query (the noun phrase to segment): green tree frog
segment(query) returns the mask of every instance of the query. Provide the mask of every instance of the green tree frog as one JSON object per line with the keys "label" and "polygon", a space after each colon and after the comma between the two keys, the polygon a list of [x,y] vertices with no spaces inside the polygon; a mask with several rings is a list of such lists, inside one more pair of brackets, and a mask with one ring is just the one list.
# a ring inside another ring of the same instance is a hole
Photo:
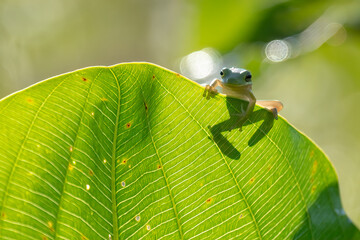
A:
{"label": "green tree frog", "polygon": [[218,93],[215,87],[219,86],[223,89],[223,93],[228,96],[240,99],[249,102],[246,110],[239,116],[240,130],[242,125],[248,118],[254,109],[255,103],[263,107],[272,113],[275,119],[278,119],[278,112],[283,108],[283,104],[279,101],[275,100],[259,100],[257,101],[252,91],[252,76],[250,72],[244,69],[232,67],[233,68],[228,68],[224,67],[220,72],[222,80],[216,79],[213,80],[210,85],[206,85],[204,93],[204,97],[208,98],[212,95]]}

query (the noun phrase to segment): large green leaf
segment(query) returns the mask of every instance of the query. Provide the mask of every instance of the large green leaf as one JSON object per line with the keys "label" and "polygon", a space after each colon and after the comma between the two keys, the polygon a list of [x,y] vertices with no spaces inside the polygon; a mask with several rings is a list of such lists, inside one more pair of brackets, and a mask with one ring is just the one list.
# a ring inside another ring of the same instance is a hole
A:
{"label": "large green leaf", "polygon": [[246,102],[218,95],[209,99],[203,97],[203,88],[175,73],[147,63],[133,63],[107,67],[93,67],[65,74],[42,82],[0,101],[0,236],[4,239],[215,239],[219,238],[226,239],[355,239],[359,232],[349,221],[340,204],[337,177],[331,164],[321,150],[284,120],[273,121],[271,114],[257,106],[241,132],[236,128],[237,114]]}

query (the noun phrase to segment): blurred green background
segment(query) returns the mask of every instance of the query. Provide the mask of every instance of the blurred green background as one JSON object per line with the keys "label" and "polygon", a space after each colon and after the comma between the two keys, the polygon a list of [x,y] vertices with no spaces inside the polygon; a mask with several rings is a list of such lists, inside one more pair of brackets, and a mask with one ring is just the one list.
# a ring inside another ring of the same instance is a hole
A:
{"label": "blurred green background", "polygon": [[250,70],[254,77],[254,92],[258,99],[279,99],[286,105],[281,115],[316,142],[327,154],[335,166],[339,176],[342,200],[346,211],[356,225],[360,227],[360,112],[358,105],[360,98],[360,0],[333,1],[329,0],[276,0],[272,1],[264,0],[243,1],[229,0],[216,1],[204,0],[117,0],[103,1],[81,0],[0,0],[0,98],[43,79],[84,67],[98,65],[111,65],[122,62],[135,61],[148,61],[167,67],[203,84],[218,76],[219,69],[224,66],[238,66]]}

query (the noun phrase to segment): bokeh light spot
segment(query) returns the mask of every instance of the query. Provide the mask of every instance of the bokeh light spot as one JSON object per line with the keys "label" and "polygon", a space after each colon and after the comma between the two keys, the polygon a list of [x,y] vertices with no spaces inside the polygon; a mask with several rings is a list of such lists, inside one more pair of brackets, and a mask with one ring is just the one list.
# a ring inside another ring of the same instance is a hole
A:
{"label": "bokeh light spot", "polygon": [[202,79],[207,77],[212,74],[216,70],[218,70],[220,57],[219,53],[215,49],[207,48],[200,51],[196,51],[182,58],[180,65],[180,69],[182,74],[192,79]]}
{"label": "bokeh light spot", "polygon": [[285,60],[289,57],[290,49],[289,44],[286,42],[282,40],[273,40],[266,45],[265,52],[267,59],[268,59],[273,62],[280,62]]}

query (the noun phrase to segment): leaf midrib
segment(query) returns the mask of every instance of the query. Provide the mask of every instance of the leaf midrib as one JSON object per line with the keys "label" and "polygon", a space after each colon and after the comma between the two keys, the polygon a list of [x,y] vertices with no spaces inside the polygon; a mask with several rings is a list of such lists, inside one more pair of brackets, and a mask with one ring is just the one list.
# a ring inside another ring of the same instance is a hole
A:
{"label": "leaf midrib", "polygon": [[120,88],[119,81],[115,74],[110,67],[109,70],[112,74],[113,75],[117,85],[118,93],[118,105],[116,119],[114,133],[113,142],[111,170],[111,187],[112,203],[113,225],[113,239],[115,240],[119,240],[118,227],[117,205],[116,203],[116,156],[117,136],[117,132],[119,123],[119,119],[121,107],[121,93]]}

